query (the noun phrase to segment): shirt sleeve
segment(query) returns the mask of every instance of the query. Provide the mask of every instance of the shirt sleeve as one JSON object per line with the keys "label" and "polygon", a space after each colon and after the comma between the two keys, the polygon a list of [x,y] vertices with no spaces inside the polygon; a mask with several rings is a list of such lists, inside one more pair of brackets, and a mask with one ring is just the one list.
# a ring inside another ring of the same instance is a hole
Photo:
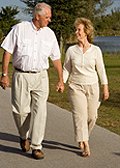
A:
{"label": "shirt sleeve", "polygon": [[96,58],[96,68],[98,75],[100,79],[101,84],[108,84],[108,80],[107,77],[104,63],[103,58],[102,52],[101,52],[100,48],[97,49]]}
{"label": "shirt sleeve", "polygon": [[11,54],[13,54],[16,44],[16,38],[15,27],[13,28],[12,29],[5,38],[1,45],[2,48]]}
{"label": "shirt sleeve", "polygon": [[56,61],[54,60],[60,59],[60,55],[61,56],[59,47],[57,39],[55,35],[54,34],[54,39],[52,47],[51,55],[50,56],[51,60]]}
{"label": "shirt sleeve", "polygon": [[64,62],[63,69],[63,79],[64,83],[66,83],[71,72],[72,67],[71,62],[70,55],[70,51],[68,47],[68,50],[67,50]]}

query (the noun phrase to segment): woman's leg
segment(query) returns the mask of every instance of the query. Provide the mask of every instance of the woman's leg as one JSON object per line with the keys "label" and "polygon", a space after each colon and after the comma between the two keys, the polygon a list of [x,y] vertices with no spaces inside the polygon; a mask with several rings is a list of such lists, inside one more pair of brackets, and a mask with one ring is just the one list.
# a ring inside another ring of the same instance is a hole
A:
{"label": "woman's leg", "polygon": [[98,84],[94,84],[89,87],[88,98],[88,125],[89,137],[90,135],[90,134],[94,127],[97,119],[97,111],[100,104],[99,99],[99,88]]}
{"label": "woman's leg", "polygon": [[87,106],[87,101],[86,96],[84,90],[81,86],[77,87],[72,85],[72,86],[69,87],[69,96],[72,107],[73,120],[75,133],[75,138],[77,142],[88,141],[89,138],[88,133],[88,126],[87,119],[88,121]]}

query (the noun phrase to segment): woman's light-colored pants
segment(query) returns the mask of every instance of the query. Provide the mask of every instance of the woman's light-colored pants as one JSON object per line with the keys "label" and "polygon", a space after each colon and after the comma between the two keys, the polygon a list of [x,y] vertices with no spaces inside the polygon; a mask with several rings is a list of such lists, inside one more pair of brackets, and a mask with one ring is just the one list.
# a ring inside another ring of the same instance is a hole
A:
{"label": "woman's light-colored pants", "polygon": [[78,142],[84,141],[88,141],[89,139],[90,134],[96,122],[97,116],[97,110],[100,104],[99,99],[99,87],[98,83],[91,85],[77,85],[72,83],[70,84],[69,85],[69,96],[72,107],[73,120],[75,133],[75,140]]}
{"label": "woman's light-colored pants", "polygon": [[[13,75],[12,88],[12,108],[13,114],[17,128],[21,138],[23,139],[27,139],[29,135],[30,127],[31,129],[31,148],[34,149],[41,149],[42,147],[41,143],[42,143],[44,136],[46,123],[47,113],[47,100],[49,92],[49,88],[48,75],[46,70],[44,70],[38,73],[24,73],[16,71],[15,71]],[[31,118],[32,115],[32,120]]]}

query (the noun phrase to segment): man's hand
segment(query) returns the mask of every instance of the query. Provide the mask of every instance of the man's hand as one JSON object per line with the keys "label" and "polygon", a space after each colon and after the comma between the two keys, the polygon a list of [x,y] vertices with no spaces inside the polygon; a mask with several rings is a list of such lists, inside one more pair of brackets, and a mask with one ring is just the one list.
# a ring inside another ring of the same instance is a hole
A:
{"label": "man's hand", "polygon": [[0,82],[0,86],[4,89],[7,89],[5,88],[9,86],[9,77],[7,76],[1,76]]}
{"label": "man's hand", "polygon": [[59,58],[58,60],[54,60],[53,63],[54,66],[57,71],[58,75],[58,81],[60,82],[57,83],[56,90],[58,92],[63,92],[64,90],[63,76],[62,66],[61,61]]}

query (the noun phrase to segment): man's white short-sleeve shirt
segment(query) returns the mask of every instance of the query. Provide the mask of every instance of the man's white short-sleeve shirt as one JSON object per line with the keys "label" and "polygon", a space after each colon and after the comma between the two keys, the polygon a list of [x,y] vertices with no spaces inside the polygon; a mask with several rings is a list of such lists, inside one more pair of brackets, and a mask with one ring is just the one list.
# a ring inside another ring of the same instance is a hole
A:
{"label": "man's white short-sleeve shirt", "polygon": [[10,32],[8,34],[2,44],[1,47],[10,53],[13,54],[13,66],[20,69],[24,71],[38,71],[49,68],[49,64],[48,57],[50,57],[53,61],[59,59],[60,59],[60,52],[58,43],[55,35],[53,31],[48,27],[44,27],[42,28],[37,31],[35,26],[34,26],[33,22],[24,21],[14,26]]}

